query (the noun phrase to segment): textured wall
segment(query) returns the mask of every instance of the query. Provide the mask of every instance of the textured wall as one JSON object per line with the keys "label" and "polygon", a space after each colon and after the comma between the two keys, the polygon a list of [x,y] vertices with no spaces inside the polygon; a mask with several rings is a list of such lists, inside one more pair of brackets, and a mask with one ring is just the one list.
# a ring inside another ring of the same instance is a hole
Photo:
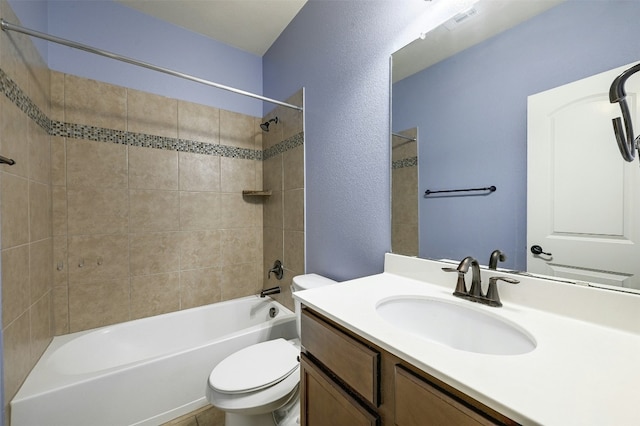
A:
{"label": "textured wall", "polygon": [[383,254],[391,248],[390,213],[389,58],[391,53],[418,35],[417,31],[412,33],[410,24],[425,6],[425,1],[328,1],[310,0],[265,55],[263,61],[265,96],[280,97],[300,86],[306,87],[305,137],[307,272],[316,272],[338,280],[343,280],[380,272],[383,266]]}

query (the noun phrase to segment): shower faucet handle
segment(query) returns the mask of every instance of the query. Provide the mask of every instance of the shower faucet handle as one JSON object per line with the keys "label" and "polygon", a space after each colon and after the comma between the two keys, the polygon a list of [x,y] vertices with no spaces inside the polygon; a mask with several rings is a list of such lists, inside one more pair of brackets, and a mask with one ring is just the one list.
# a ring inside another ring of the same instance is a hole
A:
{"label": "shower faucet handle", "polygon": [[270,279],[271,273],[275,274],[276,279],[280,280],[283,278],[284,272],[282,263],[280,260],[276,260],[273,267],[268,271],[268,279]]}

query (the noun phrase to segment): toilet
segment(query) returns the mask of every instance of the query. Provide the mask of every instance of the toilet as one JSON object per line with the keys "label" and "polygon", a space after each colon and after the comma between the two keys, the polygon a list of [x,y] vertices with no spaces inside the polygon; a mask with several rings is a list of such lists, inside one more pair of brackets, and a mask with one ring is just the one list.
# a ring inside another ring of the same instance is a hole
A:
{"label": "toilet", "polygon": [[[299,426],[299,384],[300,378],[299,365],[300,339],[287,340],[280,338],[249,346],[232,354],[216,365],[209,376],[207,383],[206,396],[209,403],[225,412],[225,426]],[[337,282],[316,274],[307,274],[293,277],[292,290],[297,291],[335,284]],[[301,310],[300,303],[296,301],[295,306],[298,338],[300,335],[300,326]]]}

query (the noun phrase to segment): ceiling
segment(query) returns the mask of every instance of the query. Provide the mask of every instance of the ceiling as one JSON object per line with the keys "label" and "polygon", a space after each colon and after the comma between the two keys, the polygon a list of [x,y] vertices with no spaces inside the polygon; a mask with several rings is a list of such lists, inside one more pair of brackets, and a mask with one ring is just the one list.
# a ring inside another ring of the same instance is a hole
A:
{"label": "ceiling", "polygon": [[393,54],[393,81],[397,82],[463,50],[517,25],[557,5],[566,0],[477,0],[473,7],[462,12],[428,33],[422,39],[418,39]]}
{"label": "ceiling", "polygon": [[239,49],[261,56],[265,53],[304,5],[307,0],[116,0],[117,2],[154,17],[206,36]]}

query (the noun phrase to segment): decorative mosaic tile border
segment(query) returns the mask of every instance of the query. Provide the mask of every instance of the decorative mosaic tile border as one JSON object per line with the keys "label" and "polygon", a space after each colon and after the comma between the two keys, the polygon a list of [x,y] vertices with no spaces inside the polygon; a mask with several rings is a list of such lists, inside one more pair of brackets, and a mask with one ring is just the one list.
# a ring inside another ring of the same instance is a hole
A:
{"label": "decorative mosaic tile border", "polygon": [[210,144],[193,140],[164,137],[140,133],[129,132],[92,126],[61,122],[49,119],[37,106],[4,71],[0,68],[0,91],[10,100],[49,134],[53,136],[120,144],[139,147],[169,150],[233,158],[255,160],[265,160],[294,148],[304,143],[304,136],[301,132],[263,151],[224,145]]}
{"label": "decorative mosaic tile border", "polygon": [[418,158],[416,155],[415,157],[411,157],[400,160],[393,161],[392,164],[392,169],[398,169],[408,167],[416,167],[418,164]]}

